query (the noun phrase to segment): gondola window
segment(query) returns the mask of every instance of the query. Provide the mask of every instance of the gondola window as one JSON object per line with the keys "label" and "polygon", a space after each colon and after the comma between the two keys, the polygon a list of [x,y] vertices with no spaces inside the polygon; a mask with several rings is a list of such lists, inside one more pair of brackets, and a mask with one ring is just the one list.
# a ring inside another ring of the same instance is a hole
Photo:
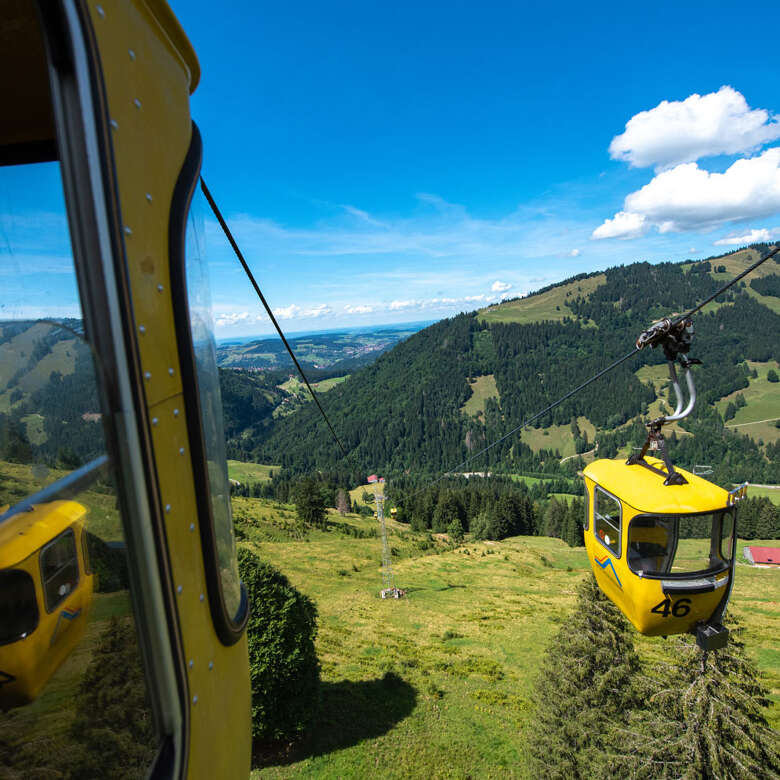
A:
{"label": "gondola window", "polygon": [[599,541],[616,556],[620,558],[621,514],[621,509],[619,501],[596,486],[594,490],[594,534]]}
{"label": "gondola window", "polygon": [[68,529],[44,548],[41,553],[41,567],[45,599],[47,612],[51,612],[70,594],[77,585],[79,578],[75,539],[73,531]]}
{"label": "gondola window", "polygon": [[16,641],[25,637],[34,630],[38,622],[38,612],[34,586],[32,578],[27,572],[19,570],[8,570],[0,572],[0,644]]}

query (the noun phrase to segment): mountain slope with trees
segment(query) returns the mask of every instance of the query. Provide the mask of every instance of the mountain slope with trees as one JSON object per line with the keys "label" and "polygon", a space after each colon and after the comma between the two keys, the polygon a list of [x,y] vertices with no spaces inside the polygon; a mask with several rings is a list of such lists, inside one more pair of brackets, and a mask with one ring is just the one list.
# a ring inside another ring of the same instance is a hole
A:
{"label": "mountain slope with trees", "polygon": [[[337,466],[357,471],[380,469],[387,473],[427,475],[455,466],[489,442],[496,441],[522,421],[631,349],[638,334],[657,318],[691,308],[718,288],[728,273],[758,257],[756,249],[696,263],[638,263],[606,270],[603,282],[568,302],[570,313],[558,321],[485,323],[477,313],[463,314],[432,325],[395,347],[320,399],[351,457],[342,462],[316,407],[309,406],[264,428],[253,441],[252,458],[301,472]],[[751,481],[772,481],[778,478],[771,466],[774,452],[738,433],[724,431],[711,411],[711,403],[748,385],[749,368],[746,362],[776,360],[780,316],[758,301],[742,281],[695,319],[696,335],[691,355],[703,361],[694,369],[700,401],[690,426],[713,424],[721,447],[707,447],[708,464],[751,462]],[[582,416],[596,426],[601,455],[642,441],[644,427],[630,424],[647,411],[657,392],[635,376],[641,365],[664,363],[661,351],[647,350],[626,361],[607,378],[576,394],[539,423],[565,425]],[[510,436],[464,470],[560,472],[559,453],[530,449],[519,436]],[[470,379],[493,375],[498,397],[485,398],[483,414],[475,418],[461,411],[472,392]],[[759,277],[770,279],[778,264],[770,259]],[[568,467],[575,471],[580,462],[573,458]],[[681,441],[682,454],[694,452]]]}

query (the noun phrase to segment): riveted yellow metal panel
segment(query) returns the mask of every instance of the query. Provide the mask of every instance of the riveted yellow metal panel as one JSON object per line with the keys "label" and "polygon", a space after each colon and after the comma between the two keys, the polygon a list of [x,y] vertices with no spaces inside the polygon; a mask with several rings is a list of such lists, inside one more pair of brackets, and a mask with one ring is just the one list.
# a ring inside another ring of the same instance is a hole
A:
{"label": "riveted yellow metal panel", "polygon": [[249,729],[251,716],[247,642],[245,636],[236,644],[226,648],[219,640],[212,626],[200,540],[183,396],[179,395],[151,407],[152,438],[158,466],[158,476],[171,561],[188,678],[191,714],[189,775],[195,777],[239,777],[247,774],[250,761]]}
{"label": "riveted yellow metal panel", "polygon": [[128,269],[147,401],[150,406],[181,391],[172,306],[169,292],[168,227],[171,201],[177,178],[189,146],[192,131],[189,110],[190,72],[155,16],[143,2],[107,2],[90,2],[92,24],[99,48],[112,130],[112,140]]}
{"label": "riveted yellow metal panel", "polygon": [[205,577],[195,489],[181,385],[169,269],[169,217],[174,189],[190,143],[192,130],[187,97],[198,76],[197,61],[164,2],[91,2],[89,3],[91,21],[98,44],[112,126],[112,142],[123,227],[130,288],[163,515],[176,604],[187,672],[190,721],[188,772],[189,777],[228,778],[247,776],[250,764],[250,687],[246,636],[228,648],[220,642],[213,627]]}

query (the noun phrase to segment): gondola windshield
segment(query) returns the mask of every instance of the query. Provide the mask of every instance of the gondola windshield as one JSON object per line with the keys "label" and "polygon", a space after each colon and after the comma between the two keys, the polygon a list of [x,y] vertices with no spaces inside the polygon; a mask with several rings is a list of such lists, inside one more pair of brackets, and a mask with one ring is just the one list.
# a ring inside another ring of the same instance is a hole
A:
{"label": "gondola windshield", "polygon": [[[728,570],[731,554],[731,535],[734,519],[732,509],[720,512],[692,515],[659,516],[643,515],[633,518],[630,524],[627,551],[629,568],[641,576],[650,577],[666,577],[714,574]],[[693,540],[683,550],[678,544],[679,539]]]}

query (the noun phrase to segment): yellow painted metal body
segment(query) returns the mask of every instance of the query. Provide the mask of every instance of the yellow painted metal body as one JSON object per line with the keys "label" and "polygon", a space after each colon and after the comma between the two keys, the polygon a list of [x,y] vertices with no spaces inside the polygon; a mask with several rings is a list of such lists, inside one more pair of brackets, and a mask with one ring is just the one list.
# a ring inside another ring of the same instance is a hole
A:
{"label": "yellow painted metal body", "polygon": [[[709,592],[685,593],[669,596],[664,590],[663,579],[639,576],[628,564],[629,529],[635,517],[648,515],[659,517],[687,516],[723,510],[730,506],[728,491],[682,469],[675,469],[687,479],[687,484],[664,486],[662,477],[639,465],[627,465],[624,461],[601,459],[590,464],[584,471],[588,503],[588,523],[584,534],[587,554],[599,587],[619,608],[640,633],[652,636],[686,633],[710,619],[728,591],[730,572],[725,571],[710,575],[716,587]],[[594,515],[594,491],[597,485],[620,502],[621,524],[619,555],[609,549],[598,536]],[[638,527],[632,531],[633,539],[664,546],[668,543],[667,530],[658,526],[646,528]],[[661,469],[662,461],[647,457],[647,462]],[[657,607],[668,598],[668,609]]]}
{"label": "yellow painted metal body", "polygon": [[180,448],[190,453],[180,370],[172,298],[185,292],[170,289],[169,248],[169,218],[174,189],[193,135],[188,100],[199,79],[198,59],[165,2],[89,2],[90,17],[98,47],[112,127],[111,139],[121,212],[128,274],[149,419],[158,421],[151,429],[158,484],[165,516],[167,551],[175,587],[179,629],[187,668],[189,719],[188,777],[239,778],[249,774],[251,746],[250,684],[246,635],[229,647],[217,637],[211,618],[200,538],[193,469],[189,457],[180,457]]}
{"label": "yellow painted metal body", "polygon": [[[34,629],[24,637],[0,646],[0,678],[7,681],[0,685],[0,710],[31,703],[39,694],[50,678],[80,641],[84,634],[92,601],[94,576],[89,573],[85,556],[84,521],[87,509],[75,501],[56,501],[51,503],[37,506],[32,511],[19,513],[0,524],[0,571],[25,571],[33,582],[37,619]],[[69,529],[73,531],[78,565],[78,582],[63,599],[51,609],[47,610],[42,581],[41,552],[50,543]]]}

